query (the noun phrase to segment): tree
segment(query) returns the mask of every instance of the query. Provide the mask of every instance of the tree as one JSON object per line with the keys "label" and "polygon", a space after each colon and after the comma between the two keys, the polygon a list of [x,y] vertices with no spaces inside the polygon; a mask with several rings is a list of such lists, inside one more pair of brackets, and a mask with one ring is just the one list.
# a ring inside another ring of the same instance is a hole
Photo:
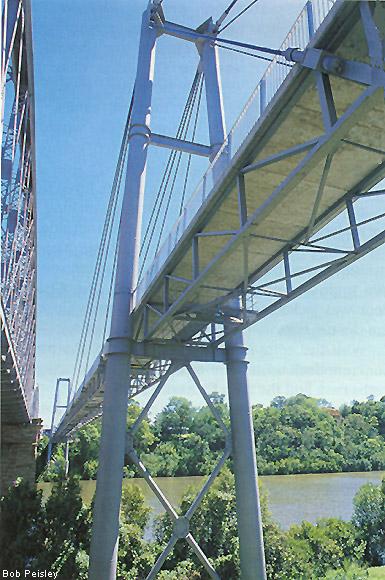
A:
{"label": "tree", "polygon": [[40,537],[39,533],[44,517],[44,513],[41,505],[42,491],[37,491],[29,484],[19,479],[9,488],[8,492],[1,500],[1,520],[0,537],[1,543],[0,558],[2,567],[6,569],[29,569],[37,559],[41,550]]}
{"label": "tree", "polygon": [[[223,450],[225,445],[225,433],[212,413],[211,409],[207,406],[202,406],[194,415],[193,422],[191,430],[202,438],[208,444],[211,451],[217,452]],[[228,407],[222,402],[216,403],[216,407],[221,416],[221,417],[225,424],[229,427],[229,416]]]}
{"label": "tree", "polygon": [[80,493],[79,479],[71,478],[57,482],[53,487],[50,495],[45,505],[45,513],[44,524],[41,529],[41,542],[44,547],[39,557],[39,567],[56,572],[64,578],[77,578],[79,574],[79,563],[77,558],[79,551],[88,553],[90,542],[91,519],[90,508],[84,507]]}
{"label": "tree", "polygon": [[154,424],[155,433],[161,441],[169,441],[178,436],[190,432],[193,423],[194,417],[196,411],[191,402],[183,397],[172,397],[166,406],[156,417]]}
{"label": "tree", "polygon": [[366,484],[359,489],[354,499],[354,512],[352,520],[354,524],[357,528],[359,537],[366,543],[366,559],[372,566],[385,565],[385,477],[380,486],[376,486],[370,483]]}
{"label": "tree", "polygon": [[136,580],[142,578],[146,578],[152,567],[154,562],[154,551],[152,545],[144,540],[144,532],[149,520],[150,509],[145,504],[143,494],[137,485],[123,489],[120,513],[120,536],[118,554],[118,579],[125,580],[129,579]]}
{"label": "tree", "polygon": [[308,522],[303,522],[299,525],[292,526],[288,533],[289,546],[297,556],[297,560],[302,560],[302,566],[304,570],[308,569],[313,571],[309,578],[319,579],[323,577],[329,568],[337,569],[343,566],[345,561],[356,561],[360,562],[363,558],[365,546],[364,542],[356,537],[355,528],[351,523],[334,518],[320,519],[315,525]]}
{"label": "tree", "polygon": [[271,406],[276,408],[281,409],[285,406],[287,401],[286,397],[282,396],[276,396],[271,402]]}
{"label": "tree", "polygon": [[91,522],[89,510],[83,506],[78,483],[71,478],[69,481],[54,483],[50,497],[44,506],[42,502],[42,492],[35,489],[27,483],[18,480],[1,500],[2,514],[2,564],[4,568],[23,570],[27,569],[35,572],[42,569],[48,569],[69,580],[86,579],[88,546]]}
{"label": "tree", "polygon": [[[26,483],[18,480],[1,500],[2,515],[1,540],[1,563],[4,569],[35,572],[46,569],[57,573],[59,578],[70,580],[86,580],[88,576],[90,537],[92,521],[92,509],[84,506],[81,498],[79,484],[76,479],[72,478],[54,484],[49,498],[44,506],[42,499],[42,493]],[[123,491],[120,518],[120,538],[118,556],[118,580],[136,580],[147,576],[154,562],[154,550],[152,544],[144,540],[144,531],[148,523],[150,509],[145,506],[143,494],[136,486]]]}

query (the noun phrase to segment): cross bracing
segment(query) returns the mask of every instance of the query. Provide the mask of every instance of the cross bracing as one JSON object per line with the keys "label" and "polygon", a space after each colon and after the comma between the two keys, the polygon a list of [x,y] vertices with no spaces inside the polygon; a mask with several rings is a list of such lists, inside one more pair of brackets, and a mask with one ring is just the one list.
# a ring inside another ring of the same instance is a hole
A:
{"label": "cross bracing", "polygon": [[[278,80],[272,63],[233,128],[171,233],[138,288],[133,316],[137,349],[151,341],[154,351],[173,342],[174,349],[189,345],[217,348],[223,343],[223,305],[233,296],[241,296],[242,310],[238,315],[240,327],[247,328],[383,243],[382,193],[369,193],[385,177],[384,76],[369,81],[367,72],[353,80],[296,64],[291,70],[281,66]],[[308,9],[303,11],[283,44],[285,50],[293,41],[302,42],[302,47],[320,49],[352,63],[362,62],[367,66],[376,59],[376,47],[368,46],[367,33],[371,39],[375,26],[381,36],[385,27],[382,3],[375,4],[372,20],[356,3],[336,2],[322,15],[317,4],[313,2],[313,25],[315,32],[309,44]],[[58,438],[96,414],[100,414],[103,395],[103,352],[85,378],[57,433]],[[132,385],[136,393],[156,384],[170,364],[150,355],[134,361]],[[318,241],[318,232],[346,214],[345,230],[351,237],[338,246],[341,236],[337,224],[334,235]],[[229,157],[228,165],[211,189],[207,184],[213,180],[213,168],[224,153]],[[310,255],[312,262],[295,272],[290,266],[298,253]],[[362,206],[370,203],[369,196],[380,200],[373,206],[373,215],[357,220],[354,212],[362,213]],[[360,244],[358,231],[378,224],[375,235]],[[266,281],[266,275],[281,264],[284,272]],[[237,144],[237,127],[243,127]],[[370,22],[363,25],[363,18],[369,18]]]}

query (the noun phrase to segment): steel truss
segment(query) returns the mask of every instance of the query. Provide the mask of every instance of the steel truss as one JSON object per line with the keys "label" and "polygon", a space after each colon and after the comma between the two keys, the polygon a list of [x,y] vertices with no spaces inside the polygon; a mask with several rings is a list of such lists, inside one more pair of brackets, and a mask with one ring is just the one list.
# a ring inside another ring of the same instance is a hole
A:
{"label": "steel truss", "polygon": [[[309,170],[323,159],[324,167],[313,209],[305,230],[291,240],[281,240],[288,246],[278,253],[288,267],[288,254],[307,241],[334,216],[348,208],[349,218],[354,219],[353,202],[385,176],[385,161],[380,162],[371,175],[345,194],[335,205],[322,215],[317,214],[333,159],[340,144],[345,143],[385,159],[385,148],[372,147],[346,138],[348,131],[365,111],[369,109],[371,100],[379,91],[383,92],[385,87],[385,74],[383,70],[384,52],[381,35],[373,17],[373,5],[367,2],[361,2],[359,12],[365,34],[370,64],[365,64],[336,57],[326,51],[311,47],[304,51],[288,50],[292,60],[313,71],[324,124],[324,133],[309,141],[281,151],[255,163],[238,168],[237,174],[232,173],[231,179],[237,182],[239,205],[239,229],[207,232],[202,222],[189,237],[192,260],[192,278],[184,278],[174,274],[167,262],[157,278],[157,285],[162,287],[163,298],[162,302],[146,299],[150,293],[146,292],[143,303],[138,307],[136,335],[146,340],[152,339],[165,324],[175,338],[179,334],[174,329],[174,321],[188,315],[197,317],[212,305],[197,304],[196,312],[193,305],[189,304],[189,297],[198,287],[223,291],[223,298],[217,299],[215,303],[225,302],[230,295],[245,294],[247,288],[253,285],[255,279],[277,263],[278,255],[274,256],[257,272],[247,272],[248,259],[247,243],[256,225],[273,210],[278,200],[292,190]],[[294,156],[305,152],[304,157],[292,171],[272,193],[264,204],[253,212],[248,212],[245,193],[244,179],[246,175]],[[245,248],[245,274],[242,288],[221,288],[205,285],[205,276],[240,244]],[[360,95],[342,115],[338,116],[333,96],[331,76],[361,85],[364,89]],[[222,236],[230,239],[207,266],[201,267],[200,242],[207,236]],[[199,32],[161,20],[160,33],[170,34],[194,42],[199,38]],[[381,243],[384,238],[380,236],[361,248],[355,239],[354,256],[363,255]],[[173,280],[184,286],[177,298],[170,299],[170,284]],[[345,260],[341,256],[340,267],[356,259]],[[338,270],[331,268],[329,276]],[[246,310],[245,299],[242,305]]]}
{"label": "steel truss", "polygon": [[[34,404],[36,327],[36,232],[34,130],[34,111],[30,2],[18,0],[5,0],[3,4],[1,81],[2,99],[1,121],[2,125],[2,161],[1,184],[2,213],[1,232],[2,243],[1,278],[3,324],[13,345],[8,344],[4,335],[4,350],[13,350],[19,385],[25,405],[25,419],[35,416],[37,410]],[[17,412],[10,409],[9,413]]]}
{"label": "steel truss", "polygon": [[[141,474],[164,508],[173,523],[173,531],[167,545],[159,557],[147,578],[149,580],[156,577],[156,575],[161,569],[165,561],[172,551],[175,544],[179,539],[185,539],[211,578],[219,579],[218,575],[200,547],[190,532],[190,520],[214,481],[231,452],[231,434],[224,423],[220,414],[205,390],[191,364],[184,364],[176,363],[171,365],[168,371],[162,378],[135,422],[127,432],[126,443],[126,454],[138,468]],[[134,437],[142,422],[147,416],[153,404],[171,375],[184,367],[187,370],[193,382],[199,391],[225,435],[225,446],[222,454],[212,472],[186,512],[180,516],[175,510],[153,478],[137,454],[134,447]]]}

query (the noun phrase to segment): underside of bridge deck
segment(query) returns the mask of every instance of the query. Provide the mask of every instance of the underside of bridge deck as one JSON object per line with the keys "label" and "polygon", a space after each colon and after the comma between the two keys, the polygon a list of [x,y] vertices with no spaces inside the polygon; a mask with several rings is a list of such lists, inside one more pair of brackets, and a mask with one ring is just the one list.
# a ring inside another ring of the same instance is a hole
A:
{"label": "underside of bridge deck", "polygon": [[[194,346],[207,350],[206,360],[217,360],[216,350],[224,341],[224,305],[234,296],[241,296],[240,328],[248,327],[377,247],[384,242],[382,190],[375,194],[368,192],[385,177],[385,114],[383,73],[368,75],[368,70],[377,70],[375,36],[383,38],[385,34],[385,3],[370,2],[368,14],[355,2],[336,2],[310,41],[308,48],[322,50],[345,61],[345,73],[334,74],[296,64],[289,70],[281,84],[269,90],[269,75],[265,75],[239,119],[247,117],[250,124],[242,141],[236,148],[233,143],[237,133],[237,123],[213,162],[207,176],[224,153],[229,160],[211,190],[198,189],[182,215],[137,291],[137,303],[132,315],[135,341],[130,347],[132,356],[132,396],[156,384],[167,370],[178,348]],[[56,434],[57,439],[66,435],[73,429],[100,414],[103,397],[104,356],[109,352],[107,344],[82,383]],[[354,62],[370,68],[354,72]],[[297,257],[306,255],[306,263],[298,267]],[[265,80],[263,105],[261,84]]]}

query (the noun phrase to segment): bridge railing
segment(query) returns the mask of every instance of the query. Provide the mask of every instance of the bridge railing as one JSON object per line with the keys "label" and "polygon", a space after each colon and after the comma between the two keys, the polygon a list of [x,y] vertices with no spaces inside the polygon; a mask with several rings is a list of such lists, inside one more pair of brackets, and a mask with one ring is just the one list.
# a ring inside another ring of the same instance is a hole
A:
{"label": "bridge railing", "polygon": [[[223,155],[227,157],[230,162],[234,157],[274,96],[293,66],[280,56],[275,56],[248,100],[229,133],[225,142],[203,176],[197,187],[186,203],[182,213],[161,246],[151,265],[144,274],[136,290],[136,304],[138,304],[144,293],[156,276],[167,258],[176,246],[178,242],[199,209],[210,194],[216,184],[220,179],[217,169],[217,164],[222,162]],[[289,47],[305,48],[337,0],[309,0],[301,11],[279,49],[284,50]]]}

